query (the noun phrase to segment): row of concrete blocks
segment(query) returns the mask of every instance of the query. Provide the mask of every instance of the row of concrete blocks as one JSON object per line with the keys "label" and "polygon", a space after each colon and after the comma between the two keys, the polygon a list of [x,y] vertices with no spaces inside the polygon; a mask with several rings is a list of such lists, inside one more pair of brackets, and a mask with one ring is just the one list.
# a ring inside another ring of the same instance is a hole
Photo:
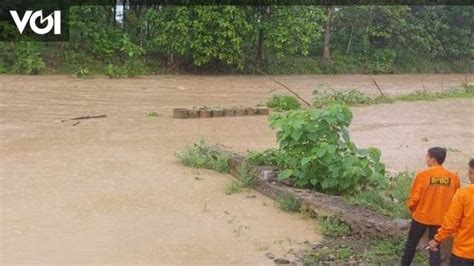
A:
{"label": "row of concrete blocks", "polygon": [[213,117],[236,116],[261,115],[269,115],[269,108],[265,107],[235,107],[233,108],[195,108],[191,109],[183,108],[175,108],[173,111],[173,118],[183,119],[192,118],[208,118]]}

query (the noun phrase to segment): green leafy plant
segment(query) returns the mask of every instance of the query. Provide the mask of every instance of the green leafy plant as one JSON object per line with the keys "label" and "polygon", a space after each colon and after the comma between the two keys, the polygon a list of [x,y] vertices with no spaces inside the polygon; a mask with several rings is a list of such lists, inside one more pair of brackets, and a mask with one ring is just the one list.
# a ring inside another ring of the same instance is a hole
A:
{"label": "green leafy plant", "polygon": [[376,99],[360,92],[356,90],[342,91],[337,91],[328,87],[324,87],[318,88],[312,92],[315,97],[313,101],[313,106],[318,108],[327,107],[334,104],[344,104],[352,106],[364,105],[368,105],[376,103]]}
{"label": "green leafy plant", "polygon": [[318,216],[318,223],[321,229],[323,234],[326,236],[334,237],[338,237],[347,236],[351,234],[351,230],[350,227],[335,216]]}
{"label": "green leafy plant", "polygon": [[202,168],[209,169],[213,169],[219,172],[223,173],[227,173],[229,170],[229,155],[221,150],[217,146],[213,146],[206,143],[202,140],[190,146],[186,147],[181,151],[176,154],[176,156],[183,165],[193,167],[198,169]]}
{"label": "green leafy plant", "polygon": [[122,77],[126,75],[126,70],[121,66],[116,66],[113,64],[108,64],[106,70],[106,75],[110,78],[118,78]]}
{"label": "green leafy plant", "polygon": [[151,112],[150,112],[146,115],[149,117],[158,117],[161,115],[157,112],[153,111]]}
{"label": "green leafy plant", "polygon": [[80,69],[74,73],[76,77],[81,78],[85,78],[89,76],[90,76],[91,73],[90,72],[89,68],[85,67],[80,67]]}
{"label": "green leafy plant", "polygon": [[394,50],[390,49],[377,49],[373,52],[372,56],[371,61],[368,67],[368,69],[371,73],[380,74],[384,74],[391,73],[396,56],[396,52]]}
{"label": "green leafy plant", "polygon": [[266,106],[270,108],[275,111],[282,111],[295,110],[299,109],[301,105],[300,103],[295,97],[287,95],[279,95],[273,94],[271,100],[267,101]]}
{"label": "green leafy plant", "polygon": [[241,182],[235,180],[225,186],[225,193],[226,195],[230,195],[242,192],[243,191],[243,187],[241,183]]}
{"label": "green leafy plant", "polygon": [[246,162],[243,162],[238,168],[237,170],[239,175],[239,180],[235,180],[230,183],[226,186],[225,193],[227,195],[229,195],[242,192],[244,188],[251,188],[255,186],[255,173],[254,173]]}
{"label": "green leafy plant", "polygon": [[345,197],[351,203],[356,204],[378,212],[391,217],[398,218],[409,218],[410,216],[404,204],[408,198],[408,194],[411,186],[413,173],[404,172],[393,175],[387,175],[388,185],[384,188],[376,190],[369,190],[361,191],[356,194]]}
{"label": "green leafy plant", "polygon": [[287,212],[296,212],[300,210],[301,205],[297,198],[296,198],[292,196],[280,196],[276,199],[280,209]]}
{"label": "green leafy plant", "polygon": [[335,105],[327,109],[314,109],[293,111],[282,113],[277,113],[271,116],[271,127],[276,129],[280,156],[274,158],[276,164],[281,170],[278,176],[279,180],[288,180],[298,187],[306,187],[333,194],[354,193],[359,190],[363,190],[369,187],[376,187],[385,185],[385,167],[380,161],[380,151],[374,148],[364,149],[359,149],[351,142],[348,131],[353,114],[347,106]]}
{"label": "green leafy plant", "polygon": [[239,180],[242,185],[242,187],[246,187],[247,188],[256,186],[255,185],[255,174],[246,162],[243,162],[238,168]]}
{"label": "green leafy plant", "polygon": [[269,166],[272,165],[276,166],[277,164],[277,157],[281,157],[282,155],[279,151],[278,149],[269,149],[262,152],[252,151],[250,151],[247,155],[247,161],[255,165],[265,165]]}
{"label": "green leafy plant", "polygon": [[14,72],[24,74],[37,74],[45,68],[45,64],[42,59],[41,54],[36,43],[30,42],[19,42],[16,47],[15,51],[15,55],[16,59],[13,68]]}

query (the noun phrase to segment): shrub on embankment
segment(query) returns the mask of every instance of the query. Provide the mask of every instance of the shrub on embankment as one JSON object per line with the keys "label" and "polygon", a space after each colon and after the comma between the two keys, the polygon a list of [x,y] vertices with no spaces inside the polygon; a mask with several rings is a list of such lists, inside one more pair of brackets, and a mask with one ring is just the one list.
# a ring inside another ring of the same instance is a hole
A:
{"label": "shrub on embankment", "polygon": [[271,117],[271,127],[276,130],[279,148],[262,154],[254,153],[249,157],[250,161],[259,164],[263,162],[278,166],[281,171],[278,177],[281,180],[288,180],[296,186],[313,189],[330,194],[341,194],[364,190],[370,187],[377,187],[385,184],[385,167],[380,161],[380,152],[376,148],[358,149],[350,139],[348,129],[352,119],[352,111],[345,105],[334,105],[326,109],[316,109],[300,110],[281,113],[274,113]]}

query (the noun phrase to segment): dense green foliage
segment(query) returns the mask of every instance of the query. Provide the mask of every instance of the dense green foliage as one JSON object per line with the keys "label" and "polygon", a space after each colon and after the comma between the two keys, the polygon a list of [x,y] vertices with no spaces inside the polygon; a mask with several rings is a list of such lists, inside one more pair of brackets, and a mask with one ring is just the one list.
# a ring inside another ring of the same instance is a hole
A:
{"label": "dense green foliage", "polygon": [[249,157],[251,162],[269,162],[282,170],[278,176],[279,180],[288,180],[298,187],[306,187],[333,194],[352,193],[360,190],[364,190],[368,187],[384,185],[385,180],[384,175],[385,171],[384,166],[380,161],[380,153],[376,148],[358,149],[349,138],[348,128],[352,119],[352,113],[347,106],[339,105],[334,105],[326,109],[319,109],[299,110],[272,114],[271,119],[271,127],[277,130],[278,149],[268,151],[262,154],[254,154]]}
{"label": "dense green foliage", "polygon": [[282,111],[295,110],[299,109],[301,105],[299,101],[295,97],[288,95],[278,95],[274,94],[271,99],[267,101],[266,106],[270,108],[275,111]]}
{"label": "dense green foliage", "polygon": [[[130,0],[120,17],[115,6],[75,6],[70,8],[70,42],[43,43],[31,42],[0,42],[0,73],[75,73],[79,78],[98,73],[116,77],[176,71],[235,73],[257,73],[257,68],[272,74],[307,73],[384,73],[429,72],[472,72],[474,48],[473,42],[474,6],[351,6],[331,7],[330,16],[326,15],[325,6],[141,6]],[[326,22],[330,25],[329,40],[330,60],[321,61]]]}

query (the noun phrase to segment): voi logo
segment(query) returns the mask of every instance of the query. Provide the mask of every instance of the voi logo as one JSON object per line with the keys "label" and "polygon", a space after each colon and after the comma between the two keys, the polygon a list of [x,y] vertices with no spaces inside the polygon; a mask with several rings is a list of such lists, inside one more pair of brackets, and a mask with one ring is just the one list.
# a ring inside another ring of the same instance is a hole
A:
{"label": "voi logo", "polygon": [[[11,10],[10,13],[20,33],[24,33],[23,32],[28,22],[30,26],[31,30],[37,34],[42,35],[48,34],[52,30],[54,30],[54,34],[57,35],[61,34],[61,11],[55,11],[47,17],[43,18],[43,12],[42,10],[34,12],[30,10],[26,11],[24,15],[21,19],[16,11]],[[43,27],[39,27],[45,24],[46,21],[46,25]],[[38,27],[38,19],[40,25]]]}

